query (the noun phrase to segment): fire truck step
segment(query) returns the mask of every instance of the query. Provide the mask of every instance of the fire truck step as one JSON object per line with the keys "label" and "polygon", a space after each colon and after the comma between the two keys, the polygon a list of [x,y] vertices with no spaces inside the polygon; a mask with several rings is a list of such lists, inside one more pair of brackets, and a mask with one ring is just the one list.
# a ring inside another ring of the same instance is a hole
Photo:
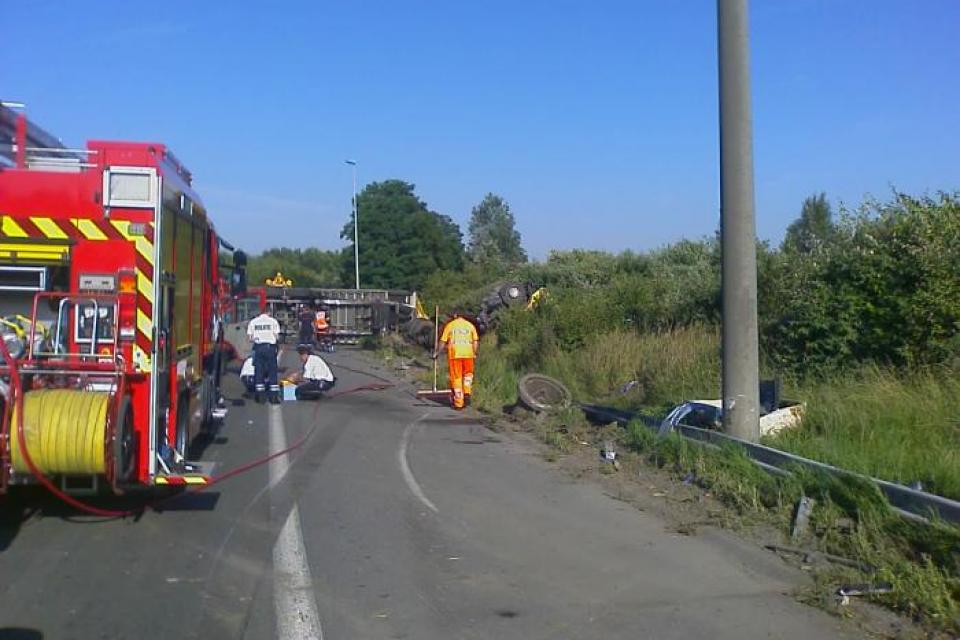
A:
{"label": "fire truck step", "polygon": [[183,475],[175,475],[157,476],[155,479],[155,484],[161,486],[175,486],[198,485],[205,485],[210,483],[210,477],[199,474],[187,474]]}
{"label": "fire truck step", "polygon": [[176,473],[158,475],[155,479],[155,485],[170,486],[201,485],[208,484],[213,476],[217,463],[212,461],[189,461],[184,463],[185,473],[175,474]]}

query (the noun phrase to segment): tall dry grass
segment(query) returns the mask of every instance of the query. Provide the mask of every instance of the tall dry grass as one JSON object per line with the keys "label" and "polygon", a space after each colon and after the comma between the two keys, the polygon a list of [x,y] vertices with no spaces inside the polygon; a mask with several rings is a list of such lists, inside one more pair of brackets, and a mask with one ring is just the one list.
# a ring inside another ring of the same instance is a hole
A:
{"label": "tall dry grass", "polygon": [[[719,367],[719,333],[713,328],[695,326],[654,333],[643,333],[621,330],[591,337],[583,347],[570,352],[555,351],[544,359],[545,372],[562,380],[579,400],[603,401],[633,408],[659,409],[685,399],[718,396],[720,390]],[[625,384],[633,381],[637,382],[626,394],[622,391]]]}
{"label": "tall dry grass", "polygon": [[925,490],[960,500],[960,380],[946,372],[897,373],[887,369],[869,367],[857,373],[833,377],[796,386],[793,394],[807,402],[807,412],[802,428],[781,435],[771,441],[774,446],[852,470],[900,483],[920,482]]}

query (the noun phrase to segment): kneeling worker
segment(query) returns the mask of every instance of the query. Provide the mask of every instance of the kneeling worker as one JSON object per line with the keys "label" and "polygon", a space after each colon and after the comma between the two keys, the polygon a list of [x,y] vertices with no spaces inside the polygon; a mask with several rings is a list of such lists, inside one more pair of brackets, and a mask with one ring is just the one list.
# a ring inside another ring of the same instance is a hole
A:
{"label": "kneeling worker", "polygon": [[251,355],[245,359],[242,365],[240,373],[240,379],[249,393],[253,394],[255,391],[255,369],[253,356]]}
{"label": "kneeling worker", "polygon": [[[478,332],[474,324],[465,318],[458,312],[454,312],[452,320],[445,326],[439,339],[440,345],[440,351],[446,350],[448,357],[448,366],[450,386],[453,392],[452,404],[454,409],[463,409],[465,404],[469,404],[474,376],[474,366],[479,344]],[[439,356],[436,352],[434,358]]]}
{"label": "kneeling worker", "polygon": [[336,379],[326,362],[319,356],[312,353],[310,348],[302,345],[297,348],[303,367],[301,372],[295,374],[289,379],[297,384],[296,395],[297,400],[319,399],[323,393],[334,386]]}

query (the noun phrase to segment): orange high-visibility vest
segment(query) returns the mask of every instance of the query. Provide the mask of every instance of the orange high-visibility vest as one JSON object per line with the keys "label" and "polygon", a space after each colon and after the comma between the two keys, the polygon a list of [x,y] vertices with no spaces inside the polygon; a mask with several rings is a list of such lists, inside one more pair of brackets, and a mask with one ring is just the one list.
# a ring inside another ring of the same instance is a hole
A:
{"label": "orange high-visibility vest", "polygon": [[444,327],[440,341],[447,343],[448,358],[474,358],[475,356],[473,345],[479,339],[476,327],[470,322],[463,318],[455,318]]}
{"label": "orange high-visibility vest", "polygon": [[316,314],[315,325],[316,330],[323,332],[328,329],[328,322],[326,316],[326,312],[322,311],[318,311]]}

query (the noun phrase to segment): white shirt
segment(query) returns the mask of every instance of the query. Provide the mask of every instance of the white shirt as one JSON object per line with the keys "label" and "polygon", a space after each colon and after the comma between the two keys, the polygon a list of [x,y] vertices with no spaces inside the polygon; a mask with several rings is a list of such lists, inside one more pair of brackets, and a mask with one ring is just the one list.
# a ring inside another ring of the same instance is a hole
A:
{"label": "white shirt", "polygon": [[249,357],[244,360],[240,373],[240,377],[253,377],[255,374],[255,369],[252,357]]}
{"label": "white shirt", "polygon": [[329,367],[321,357],[316,355],[309,355],[303,366],[303,378],[307,380],[319,380],[332,382],[334,377]]}
{"label": "white shirt", "polygon": [[264,313],[251,320],[248,325],[247,334],[249,340],[255,344],[276,344],[278,340],[280,329],[279,322],[265,313]]}

